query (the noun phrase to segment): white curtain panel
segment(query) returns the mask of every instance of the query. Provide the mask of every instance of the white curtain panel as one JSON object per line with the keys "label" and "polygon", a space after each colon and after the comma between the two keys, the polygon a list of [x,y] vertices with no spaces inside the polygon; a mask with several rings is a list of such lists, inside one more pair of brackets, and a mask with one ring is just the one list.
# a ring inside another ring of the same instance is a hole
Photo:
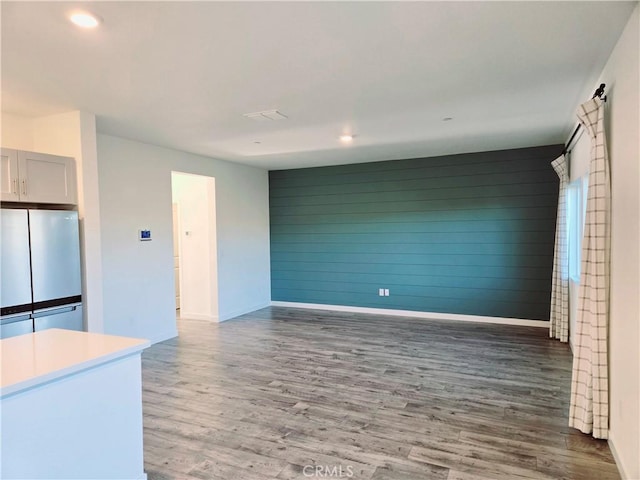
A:
{"label": "white curtain panel", "polygon": [[558,339],[562,342],[568,342],[569,324],[569,315],[568,308],[569,304],[568,259],[567,214],[567,206],[566,191],[569,178],[568,171],[568,164],[566,156],[562,155],[551,163],[559,178],[559,194],[556,227],[553,270],[549,337]]}
{"label": "white curtain panel", "polygon": [[591,139],[591,156],[584,233],[581,252],[582,256],[574,350],[569,425],[585,433],[593,433],[594,437],[604,439],[608,437],[608,373],[607,356],[608,336],[610,233],[610,187],[609,164],[605,140],[604,121],[604,102],[599,98],[594,98],[579,107],[577,116]]}

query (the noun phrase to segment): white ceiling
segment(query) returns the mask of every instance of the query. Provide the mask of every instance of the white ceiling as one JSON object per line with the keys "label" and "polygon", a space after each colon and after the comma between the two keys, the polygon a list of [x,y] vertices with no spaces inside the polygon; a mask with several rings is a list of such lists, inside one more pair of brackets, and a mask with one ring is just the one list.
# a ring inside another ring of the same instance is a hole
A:
{"label": "white ceiling", "polygon": [[[636,2],[255,2],[93,2],[83,4],[105,20],[97,31],[82,31],[67,22],[66,13],[80,3],[1,1],[2,111],[32,117],[79,109],[96,113],[99,131],[223,159],[273,169],[416,157],[557,143],[563,143],[575,123],[572,111],[595,90],[597,79]],[[241,116],[245,113],[278,108],[288,120],[259,123]],[[357,135],[351,146],[341,145],[337,137],[346,131]]]}

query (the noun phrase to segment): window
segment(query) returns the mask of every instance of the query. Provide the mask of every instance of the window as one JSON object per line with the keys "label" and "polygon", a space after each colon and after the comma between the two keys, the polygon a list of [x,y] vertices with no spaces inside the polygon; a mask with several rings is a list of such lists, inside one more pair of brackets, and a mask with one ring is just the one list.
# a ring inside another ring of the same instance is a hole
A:
{"label": "window", "polygon": [[588,185],[588,174],[568,184],[567,192],[567,221],[568,243],[569,269],[569,278],[578,284],[580,280],[581,246],[584,228]]}

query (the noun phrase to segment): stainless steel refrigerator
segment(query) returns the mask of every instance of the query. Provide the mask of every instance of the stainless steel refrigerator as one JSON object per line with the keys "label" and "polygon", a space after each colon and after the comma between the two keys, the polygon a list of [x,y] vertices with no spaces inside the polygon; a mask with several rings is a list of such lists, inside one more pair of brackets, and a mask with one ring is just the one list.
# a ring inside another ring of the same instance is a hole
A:
{"label": "stainless steel refrigerator", "polygon": [[77,212],[64,210],[22,209],[0,209],[1,216],[0,235],[0,304],[0,339],[49,328],[60,328],[83,330],[78,218]]}

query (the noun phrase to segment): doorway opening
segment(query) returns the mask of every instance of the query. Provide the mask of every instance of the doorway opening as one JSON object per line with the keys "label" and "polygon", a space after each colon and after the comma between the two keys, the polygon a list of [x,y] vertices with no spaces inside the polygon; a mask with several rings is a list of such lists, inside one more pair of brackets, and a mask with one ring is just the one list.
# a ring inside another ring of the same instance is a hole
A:
{"label": "doorway opening", "polygon": [[177,319],[186,318],[218,322],[217,234],[216,229],[215,177],[176,172],[172,172],[173,231],[174,235],[174,264]]}

